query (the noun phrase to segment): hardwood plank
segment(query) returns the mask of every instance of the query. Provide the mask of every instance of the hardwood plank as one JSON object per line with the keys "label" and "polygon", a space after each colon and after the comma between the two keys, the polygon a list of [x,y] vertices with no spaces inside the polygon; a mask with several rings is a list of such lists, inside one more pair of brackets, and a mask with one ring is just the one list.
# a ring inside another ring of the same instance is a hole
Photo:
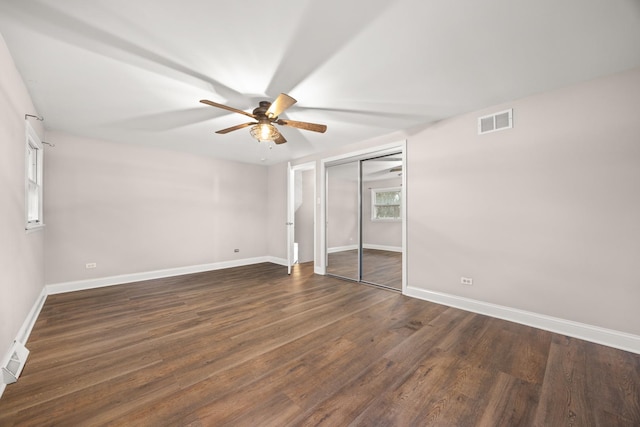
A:
{"label": "hardwood plank", "polygon": [[558,425],[596,425],[596,418],[595,411],[597,402],[588,400],[587,392],[589,385],[586,381],[586,373],[585,368],[587,364],[586,356],[584,352],[589,346],[585,347],[572,340],[568,346],[552,343],[549,353],[547,367],[535,416],[534,425],[539,426],[545,426],[551,423],[558,423]]}
{"label": "hardwood plank", "polygon": [[[525,426],[533,424],[535,413],[535,409],[537,405],[540,386],[537,384],[530,383],[513,377],[502,372],[498,372],[494,378],[493,383],[484,399],[486,403],[481,415],[478,419],[477,425],[514,426]],[[553,423],[549,425],[558,425]]]}
{"label": "hardwood plank", "polygon": [[294,425],[309,426],[332,426],[348,424],[356,420],[359,415],[377,399],[375,398],[386,390],[388,379],[403,375],[400,365],[392,360],[382,358],[377,361],[358,376],[355,381],[350,382],[347,386],[338,390],[329,398],[300,417],[296,419]]}
{"label": "hardwood plank", "polygon": [[458,426],[495,425],[594,425],[613,426],[640,425],[640,356],[536,329],[411,298],[390,291],[314,274],[312,264],[296,265],[290,277],[283,267],[268,263],[49,296],[26,346],[32,351],[19,382],[8,386],[0,402],[0,425],[188,425],[195,426],[224,425],[242,426],[269,425],[453,425]]}
{"label": "hardwood plank", "polygon": [[637,380],[640,376],[640,359],[633,357],[628,353],[598,345],[589,345],[585,350],[588,363],[584,364],[586,384],[598,384],[597,392],[592,388],[587,389],[589,400],[597,399],[599,411],[597,415],[598,419],[602,418],[601,423],[610,422],[604,420],[613,415],[622,422],[631,423],[635,420],[640,419],[640,385]]}

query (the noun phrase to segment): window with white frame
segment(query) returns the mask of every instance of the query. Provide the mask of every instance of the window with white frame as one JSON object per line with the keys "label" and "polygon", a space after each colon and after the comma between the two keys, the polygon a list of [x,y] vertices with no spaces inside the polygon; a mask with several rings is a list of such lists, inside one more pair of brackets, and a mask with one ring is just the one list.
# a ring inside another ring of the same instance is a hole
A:
{"label": "window with white frame", "polygon": [[395,187],[393,188],[385,188],[371,189],[371,199],[372,203],[371,210],[371,219],[374,221],[386,221],[401,220],[401,187]]}
{"label": "window with white frame", "polygon": [[25,168],[25,217],[27,230],[34,229],[44,226],[43,219],[43,146],[38,136],[35,131],[27,121],[26,123],[26,146],[25,157],[26,161]]}

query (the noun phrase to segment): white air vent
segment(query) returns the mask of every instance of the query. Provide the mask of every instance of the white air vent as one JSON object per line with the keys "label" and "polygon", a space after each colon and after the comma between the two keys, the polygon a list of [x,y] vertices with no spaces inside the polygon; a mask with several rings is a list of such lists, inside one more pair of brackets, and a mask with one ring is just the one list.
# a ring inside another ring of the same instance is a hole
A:
{"label": "white air vent", "polygon": [[483,134],[492,132],[500,130],[508,129],[513,127],[513,109],[509,109],[504,111],[485,116],[478,118],[478,134]]}
{"label": "white air vent", "polygon": [[15,340],[10,350],[7,359],[2,365],[2,371],[3,383],[8,384],[15,383],[17,380],[25,364],[29,351],[23,344]]}

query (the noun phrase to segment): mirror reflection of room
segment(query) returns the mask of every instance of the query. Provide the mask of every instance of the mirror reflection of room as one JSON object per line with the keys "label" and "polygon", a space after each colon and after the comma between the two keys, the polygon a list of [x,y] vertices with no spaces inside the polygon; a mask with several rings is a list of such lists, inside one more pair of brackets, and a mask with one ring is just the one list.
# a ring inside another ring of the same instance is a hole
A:
{"label": "mirror reflection of room", "polygon": [[360,281],[359,266],[359,198],[358,194],[359,176],[359,161],[346,163],[332,166],[327,169],[327,195],[326,199],[327,205],[327,273],[356,281]]}
{"label": "mirror reflection of room", "polygon": [[401,206],[402,184],[402,159],[398,154],[362,161],[362,281],[381,285],[400,290],[402,286],[402,218]]}

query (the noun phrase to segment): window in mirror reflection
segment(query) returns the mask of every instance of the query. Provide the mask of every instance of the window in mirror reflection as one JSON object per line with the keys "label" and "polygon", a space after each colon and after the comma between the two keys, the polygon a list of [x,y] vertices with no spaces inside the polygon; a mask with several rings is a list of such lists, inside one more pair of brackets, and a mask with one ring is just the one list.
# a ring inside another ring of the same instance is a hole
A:
{"label": "window in mirror reflection", "polygon": [[371,198],[372,202],[371,217],[372,221],[378,221],[401,220],[401,213],[400,209],[401,203],[401,188],[397,187],[398,188],[387,188],[371,189]]}

